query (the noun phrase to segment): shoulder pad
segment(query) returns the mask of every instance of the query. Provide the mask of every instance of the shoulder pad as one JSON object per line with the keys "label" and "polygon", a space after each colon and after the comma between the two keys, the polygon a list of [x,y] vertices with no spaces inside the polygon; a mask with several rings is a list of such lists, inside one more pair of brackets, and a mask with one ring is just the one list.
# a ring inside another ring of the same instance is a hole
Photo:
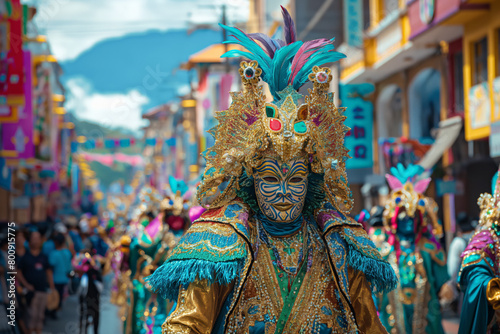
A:
{"label": "shoulder pad", "polygon": [[484,258],[484,260],[488,265],[493,272],[496,273],[498,269],[497,266],[497,260],[495,254],[495,249],[497,246],[497,242],[489,229],[485,229],[479,231],[475,233],[465,250],[462,254],[463,261],[462,262],[462,269],[469,266],[481,262]]}
{"label": "shoulder pad", "polygon": [[206,280],[210,283],[217,282],[222,285],[227,285],[239,276],[240,271],[249,260],[250,253],[244,240],[235,230],[233,226],[229,224],[210,221],[205,222],[197,220],[190,228],[182,238],[163,265],[158,268],[152,275],[146,278],[153,291],[159,294],[164,298],[172,300],[176,299],[180,288],[188,285],[196,280]]}
{"label": "shoulder pad", "polygon": [[326,238],[332,252],[336,252],[332,247],[333,243],[330,242],[330,238],[333,242],[332,236],[336,234],[345,241],[348,249],[348,262],[351,267],[364,273],[367,279],[377,292],[390,291],[397,287],[398,279],[392,267],[381,255],[362,227],[346,226],[338,229],[334,229],[332,233],[328,233]]}

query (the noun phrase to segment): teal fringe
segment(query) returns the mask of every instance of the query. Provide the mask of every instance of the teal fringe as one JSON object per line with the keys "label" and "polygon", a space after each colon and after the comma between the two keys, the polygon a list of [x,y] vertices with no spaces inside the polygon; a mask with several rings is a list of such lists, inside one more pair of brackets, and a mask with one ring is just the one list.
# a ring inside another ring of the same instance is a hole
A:
{"label": "teal fringe", "polygon": [[170,261],[166,262],[151,275],[144,279],[152,286],[151,290],[166,299],[173,300],[177,300],[180,287],[188,285],[196,280],[208,280],[210,284],[216,282],[222,285],[226,285],[230,283],[238,277],[242,261],[215,262],[203,260],[199,260],[189,259],[191,260]]}
{"label": "teal fringe", "polygon": [[371,258],[365,255],[353,246],[349,244],[349,265],[354,269],[362,271],[375,292],[388,292],[395,289],[398,284],[398,279],[392,267],[389,263]]}

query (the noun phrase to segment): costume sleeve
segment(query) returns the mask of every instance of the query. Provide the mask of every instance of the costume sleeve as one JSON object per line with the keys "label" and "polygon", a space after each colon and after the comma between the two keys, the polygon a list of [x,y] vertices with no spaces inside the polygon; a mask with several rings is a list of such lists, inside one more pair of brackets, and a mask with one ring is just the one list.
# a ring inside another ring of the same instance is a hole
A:
{"label": "costume sleeve", "polygon": [[[486,333],[488,324],[491,320],[495,311],[488,302],[487,295],[488,285],[494,276],[487,264],[483,261],[472,266],[464,268],[460,280],[461,287],[464,292],[464,297],[460,322],[459,334],[480,333]],[[489,293],[493,295],[493,290]]]}
{"label": "costume sleeve", "polygon": [[387,333],[379,318],[372,296],[372,292],[364,273],[355,269],[349,268],[349,277],[350,297],[355,312],[355,316],[359,329],[363,333]]}
{"label": "costume sleeve", "polygon": [[234,286],[234,282],[228,285],[221,285],[218,283],[209,284],[207,280],[193,282],[185,289],[180,290],[176,308],[166,320],[162,327],[164,333],[185,333],[210,334],[224,302]]}

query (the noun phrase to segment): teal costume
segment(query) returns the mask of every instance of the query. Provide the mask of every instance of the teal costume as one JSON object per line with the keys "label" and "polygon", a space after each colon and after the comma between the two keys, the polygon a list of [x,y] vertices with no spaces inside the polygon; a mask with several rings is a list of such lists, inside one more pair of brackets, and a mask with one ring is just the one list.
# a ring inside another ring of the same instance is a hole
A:
{"label": "teal costume", "polygon": [[[244,287],[252,278],[252,267],[259,266],[266,261],[255,263],[261,252],[258,248],[264,246],[256,236],[256,221],[252,216],[248,206],[240,201],[236,201],[222,208],[205,212],[192,226],[164,264],[147,279],[158,294],[173,301],[179,297],[179,304],[163,327],[166,332],[175,331],[172,323],[183,320],[176,314],[189,306],[182,303],[183,296],[190,291],[185,287],[205,281],[210,284],[203,289],[217,289],[213,286],[231,286],[222,305],[216,303],[210,298],[210,305],[204,305],[209,309],[220,306],[210,330],[202,333],[214,333],[243,332],[234,320],[244,301],[262,297]],[[338,318],[332,331],[331,324],[318,322],[316,329],[321,333],[332,333],[337,331],[354,332],[366,323],[377,322],[375,311],[370,314],[371,290],[366,284],[364,293],[352,298],[353,290],[358,288],[358,283],[351,279],[354,273],[360,273],[375,291],[389,291],[397,285],[397,280],[390,265],[382,259],[360,224],[343,216],[326,202],[324,206],[315,216],[305,218],[313,231],[315,248],[324,247],[326,259],[332,264],[331,278],[313,274],[313,280],[306,283],[314,290],[330,278],[339,285],[333,290],[338,299]],[[277,266],[274,254],[270,251],[271,267],[277,278],[284,302],[289,301],[291,306],[282,313],[280,318],[266,315],[267,305],[253,305],[247,309],[252,314],[263,313],[260,318],[268,321],[255,321],[253,326],[245,328],[251,333],[264,333],[264,329],[270,326],[280,332],[286,324],[293,324],[292,309],[294,303],[302,302],[297,295],[285,292],[306,289],[300,284],[309,270],[307,265],[302,266],[295,280],[291,284],[285,272]],[[325,305],[322,310],[327,318],[331,318],[334,310]],[[313,298],[312,291],[311,295],[301,296],[304,300]]]}
{"label": "teal costume", "polygon": [[480,221],[480,229],[475,233],[466,249],[462,255],[463,259],[462,266],[459,276],[460,287],[464,294],[460,323],[459,334],[476,333],[500,333],[499,319],[496,314],[500,307],[500,272],[499,268],[500,254],[500,211],[499,207],[500,199],[500,189],[497,176],[493,180],[494,187],[493,191],[494,195],[482,194],[478,201],[481,210]]}
{"label": "teal costume", "polygon": [[421,171],[419,167],[410,165],[407,169],[400,165],[392,169],[394,175],[386,175],[392,190],[391,198],[387,203],[383,216],[384,227],[373,228],[370,232],[371,239],[375,242],[383,258],[391,264],[399,278],[400,284],[397,289],[387,294],[377,294],[376,298],[380,316],[382,322],[389,332],[415,334],[423,333],[436,334],[444,333],[441,316],[440,303],[438,296],[441,289],[449,279],[446,266],[446,258],[443,250],[434,236],[441,234],[441,227],[436,218],[437,206],[433,200],[422,195],[431,179],[412,182]]}

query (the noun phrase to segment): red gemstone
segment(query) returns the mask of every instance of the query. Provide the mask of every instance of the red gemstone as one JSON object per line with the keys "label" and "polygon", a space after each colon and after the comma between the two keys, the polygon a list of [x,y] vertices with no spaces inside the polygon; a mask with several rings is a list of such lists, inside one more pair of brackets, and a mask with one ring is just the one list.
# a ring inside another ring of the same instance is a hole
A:
{"label": "red gemstone", "polygon": [[280,131],[282,127],[282,126],[281,122],[277,119],[271,119],[269,125],[271,130],[276,131]]}
{"label": "red gemstone", "polygon": [[323,83],[327,81],[328,77],[325,72],[321,72],[317,74],[317,78],[319,83]]}

